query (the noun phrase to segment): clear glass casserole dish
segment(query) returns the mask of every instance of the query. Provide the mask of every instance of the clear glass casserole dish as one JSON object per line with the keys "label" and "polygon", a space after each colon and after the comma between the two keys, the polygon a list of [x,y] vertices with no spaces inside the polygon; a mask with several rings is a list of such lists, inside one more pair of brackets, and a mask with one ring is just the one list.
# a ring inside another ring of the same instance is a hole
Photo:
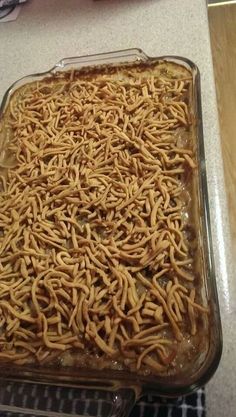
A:
{"label": "clear glass casserole dish", "polygon": [[[195,203],[196,207],[195,227],[198,231],[197,242],[197,250],[201,263],[201,294],[203,305],[210,307],[210,313],[205,324],[207,336],[207,341],[200,346],[200,351],[191,367],[174,375],[140,375],[124,370],[106,369],[100,370],[69,367],[52,368],[44,366],[37,367],[29,365],[18,366],[1,363],[1,380],[30,381],[37,383],[48,383],[57,386],[67,386],[90,390],[98,389],[102,392],[111,392],[109,401],[113,404],[112,415],[125,415],[137,398],[146,393],[153,393],[163,396],[176,396],[188,393],[198,388],[209,380],[217,368],[220,359],[222,348],[222,339],[220,318],[216,287],[211,238],[204,149],[204,143],[202,125],[200,88],[200,76],[197,67],[191,62],[186,59],[178,57],[167,57],[149,58],[143,51],[136,49],[121,51],[88,56],[63,59],[48,72],[28,76],[21,79],[12,85],[5,94],[0,109],[1,118],[3,118],[9,103],[17,89],[31,82],[39,81],[47,77],[53,77],[70,69],[79,70],[86,67],[92,69],[106,65],[113,66],[161,62],[182,66],[190,72],[192,77],[191,106],[193,146],[197,163],[197,168],[193,186],[196,199]],[[5,135],[1,135],[1,151],[4,150]]]}

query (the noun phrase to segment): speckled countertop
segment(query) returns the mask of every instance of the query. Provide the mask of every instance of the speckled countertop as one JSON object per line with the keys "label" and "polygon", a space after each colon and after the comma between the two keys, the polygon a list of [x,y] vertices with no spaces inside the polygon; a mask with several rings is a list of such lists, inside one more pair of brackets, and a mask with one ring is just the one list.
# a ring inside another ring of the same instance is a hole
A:
{"label": "speckled countertop", "polygon": [[62,58],[135,47],[140,47],[150,56],[167,55],[177,55],[187,57],[197,64],[201,72],[203,117],[206,157],[215,262],[224,336],[224,350],[222,360],[217,372],[207,387],[207,417],[235,416],[236,402],[234,391],[236,376],[232,365],[236,356],[236,327],[229,327],[236,315],[236,308],[234,304],[236,293],[236,287],[231,269],[229,246],[230,247],[226,205],[215,94],[206,5],[206,0],[102,0],[98,1],[88,0],[31,0],[23,7],[17,20],[13,22],[0,24],[0,100],[11,83],[23,76],[32,73],[46,71]]}

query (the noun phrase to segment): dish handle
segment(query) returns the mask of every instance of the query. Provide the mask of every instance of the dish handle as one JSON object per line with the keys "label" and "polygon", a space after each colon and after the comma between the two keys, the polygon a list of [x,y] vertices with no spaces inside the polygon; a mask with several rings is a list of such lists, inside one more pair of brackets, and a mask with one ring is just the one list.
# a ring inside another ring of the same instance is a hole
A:
{"label": "dish handle", "polygon": [[75,68],[77,69],[82,68],[85,66],[97,65],[112,64],[114,65],[115,63],[119,64],[123,62],[127,63],[128,62],[132,63],[133,62],[143,61],[147,61],[148,57],[141,49],[137,48],[132,48],[134,49],[129,49],[118,51],[103,53],[98,54],[73,57],[64,58],[59,61],[50,71],[52,73],[63,71],[66,69]]}
{"label": "dish handle", "polygon": [[33,417],[99,417],[103,416],[110,417],[128,417],[140,393],[138,387],[122,388],[117,388],[111,391],[103,389],[85,388],[47,385],[42,383],[31,383],[25,382],[21,383],[14,381],[8,381],[0,384],[0,413],[1,417],[12,416]]}

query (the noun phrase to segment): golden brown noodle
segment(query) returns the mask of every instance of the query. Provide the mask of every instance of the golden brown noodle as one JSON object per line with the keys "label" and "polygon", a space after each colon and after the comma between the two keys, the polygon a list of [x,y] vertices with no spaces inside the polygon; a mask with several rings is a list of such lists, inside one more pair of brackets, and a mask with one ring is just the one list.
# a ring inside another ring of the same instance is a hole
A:
{"label": "golden brown noodle", "polygon": [[191,78],[173,78],[167,74],[154,76],[147,69],[143,72],[127,71],[125,78],[104,73],[89,80],[77,77],[72,71],[69,80],[59,78],[55,82],[41,81],[25,87],[22,93],[11,98],[5,129],[11,130],[12,137],[8,147],[11,154],[15,155],[16,163],[1,176],[0,217],[0,360],[9,360],[19,364],[34,362],[48,363],[68,350],[80,365],[79,356],[84,352],[106,357],[137,370],[147,368],[156,373],[166,372],[174,363],[182,339],[198,332],[201,315],[209,311],[199,304],[193,253],[187,234],[188,222],[183,212],[191,212],[191,207],[183,197],[187,179],[196,166],[189,130],[191,123],[190,106]]}

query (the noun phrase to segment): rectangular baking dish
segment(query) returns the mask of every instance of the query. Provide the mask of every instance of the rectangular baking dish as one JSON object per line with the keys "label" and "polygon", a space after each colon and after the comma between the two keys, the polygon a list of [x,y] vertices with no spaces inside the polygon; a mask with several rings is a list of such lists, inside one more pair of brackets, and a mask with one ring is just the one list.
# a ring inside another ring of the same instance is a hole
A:
{"label": "rectangular baking dish", "polygon": [[[28,366],[12,366],[1,364],[1,380],[12,380],[20,382],[29,381],[36,383],[48,383],[57,386],[66,386],[90,389],[98,389],[102,391],[119,392],[122,398],[127,398],[128,391],[132,391],[132,401],[147,393],[152,393],[163,396],[176,396],[189,393],[206,383],[214,373],[219,363],[222,350],[222,338],[220,317],[213,258],[207,185],[201,107],[200,78],[198,68],[190,61],[182,57],[166,56],[155,58],[150,58],[139,48],[87,56],[68,58],[61,60],[50,70],[44,73],[34,74],[23,78],[15,82],[5,93],[0,109],[0,117],[3,117],[11,98],[17,89],[25,84],[52,76],[56,73],[67,71],[72,68],[78,70],[84,67],[94,67],[108,64],[113,65],[151,62],[159,60],[180,65],[186,68],[191,72],[193,79],[192,104],[193,127],[195,139],[196,155],[198,166],[196,178],[199,220],[199,230],[198,243],[203,263],[203,280],[202,297],[210,308],[208,328],[209,336],[207,351],[200,355],[191,372],[173,376],[139,376],[125,371],[107,370],[98,371],[86,369],[63,368],[57,369]],[[4,137],[1,137],[0,152],[4,145]]]}

